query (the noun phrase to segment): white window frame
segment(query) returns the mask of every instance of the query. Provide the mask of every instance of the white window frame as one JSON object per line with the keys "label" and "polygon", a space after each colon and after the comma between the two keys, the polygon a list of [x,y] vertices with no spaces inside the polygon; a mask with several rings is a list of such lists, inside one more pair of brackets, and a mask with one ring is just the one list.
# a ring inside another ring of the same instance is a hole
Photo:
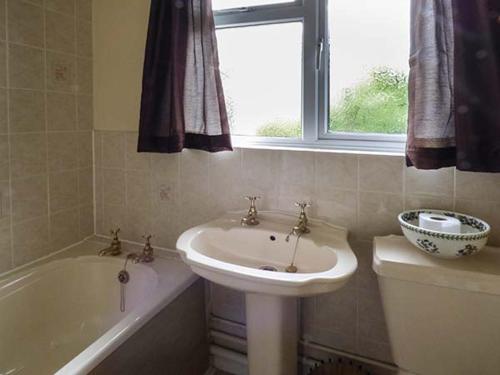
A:
{"label": "white window frame", "polygon": [[328,0],[296,0],[287,3],[227,9],[214,12],[216,29],[294,22],[303,22],[302,92],[302,139],[290,138],[247,136],[232,135],[234,147],[321,149],[402,154],[405,148],[406,135],[377,134],[365,133],[344,133],[328,131],[329,101],[329,71],[330,45],[328,27]]}

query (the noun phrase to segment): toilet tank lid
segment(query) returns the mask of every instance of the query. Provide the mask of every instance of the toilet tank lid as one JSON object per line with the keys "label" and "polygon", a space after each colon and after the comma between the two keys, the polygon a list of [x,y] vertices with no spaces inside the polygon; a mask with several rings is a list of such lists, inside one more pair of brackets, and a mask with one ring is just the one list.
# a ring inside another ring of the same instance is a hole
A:
{"label": "toilet tank lid", "polygon": [[391,235],[384,237],[375,237],[373,255],[373,269],[378,276],[449,288],[500,295],[500,248],[486,247],[480,252],[475,255],[458,259],[442,259],[430,256],[415,247],[402,236]]}

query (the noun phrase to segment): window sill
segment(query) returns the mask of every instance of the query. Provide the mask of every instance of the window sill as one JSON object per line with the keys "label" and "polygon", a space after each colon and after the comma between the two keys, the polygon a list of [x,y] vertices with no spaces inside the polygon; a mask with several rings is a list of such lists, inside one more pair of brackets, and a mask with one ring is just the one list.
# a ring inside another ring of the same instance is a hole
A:
{"label": "window sill", "polygon": [[380,136],[380,139],[373,139],[373,137],[359,136],[359,137],[331,139],[324,139],[313,141],[308,141],[300,139],[259,137],[233,136],[232,139],[233,147],[243,149],[261,149],[274,150],[297,151],[320,152],[368,155],[405,156],[405,146],[406,136],[390,137]]}

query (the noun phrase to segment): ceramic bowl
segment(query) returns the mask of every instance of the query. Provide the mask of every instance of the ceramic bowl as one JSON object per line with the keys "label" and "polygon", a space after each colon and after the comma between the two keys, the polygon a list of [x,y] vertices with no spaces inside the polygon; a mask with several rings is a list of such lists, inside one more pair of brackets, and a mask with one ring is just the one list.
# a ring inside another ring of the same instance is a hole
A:
{"label": "ceramic bowl", "polygon": [[[486,244],[490,230],[490,226],[484,221],[468,215],[448,211],[424,209],[406,211],[397,216],[405,237],[414,245],[421,250],[431,255],[442,258],[455,259],[465,256],[473,255],[481,250]],[[456,218],[461,222],[461,233],[457,234],[430,230],[419,227],[419,213],[430,213],[443,215]]]}

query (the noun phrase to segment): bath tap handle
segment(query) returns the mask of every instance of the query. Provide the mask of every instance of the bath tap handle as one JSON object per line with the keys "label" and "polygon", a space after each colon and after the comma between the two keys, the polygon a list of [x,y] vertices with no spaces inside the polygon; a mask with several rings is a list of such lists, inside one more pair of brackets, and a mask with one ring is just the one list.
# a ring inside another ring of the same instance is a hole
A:
{"label": "bath tap handle", "polygon": [[111,229],[110,232],[113,237],[113,239],[117,240],[118,238],[118,233],[119,233],[121,229],[119,228],[118,228],[115,230]]}
{"label": "bath tap handle", "polygon": [[245,196],[244,198],[254,204],[256,201],[261,199],[261,197],[259,196]]}

